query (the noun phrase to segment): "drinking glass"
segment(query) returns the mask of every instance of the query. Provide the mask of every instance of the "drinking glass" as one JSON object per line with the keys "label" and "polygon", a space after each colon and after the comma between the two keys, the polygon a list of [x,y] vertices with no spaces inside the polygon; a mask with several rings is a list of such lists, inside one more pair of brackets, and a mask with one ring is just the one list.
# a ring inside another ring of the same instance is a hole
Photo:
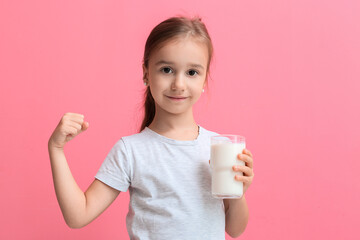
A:
{"label": "drinking glass", "polygon": [[238,159],[238,155],[246,148],[245,137],[239,135],[235,135],[223,134],[224,135],[211,136],[211,154],[210,163],[212,175],[212,196],[216,198],[241,198],[243,194],[243,182],[235,180],[235,175],[243,175],[243,172],[236,172],[231,168],[235,165],[240,165],[244,166],[245,162]]}

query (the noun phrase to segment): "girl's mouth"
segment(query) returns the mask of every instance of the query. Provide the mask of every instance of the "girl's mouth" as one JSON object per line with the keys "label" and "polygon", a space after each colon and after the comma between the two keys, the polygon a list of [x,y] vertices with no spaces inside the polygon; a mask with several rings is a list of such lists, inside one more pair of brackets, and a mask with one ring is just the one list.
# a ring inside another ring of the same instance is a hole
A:
{"label": "girl's mouth", "polygon": [[167,96],[168,98],[174,101],[182,101],[186,99],[188,97],[175,97]]}

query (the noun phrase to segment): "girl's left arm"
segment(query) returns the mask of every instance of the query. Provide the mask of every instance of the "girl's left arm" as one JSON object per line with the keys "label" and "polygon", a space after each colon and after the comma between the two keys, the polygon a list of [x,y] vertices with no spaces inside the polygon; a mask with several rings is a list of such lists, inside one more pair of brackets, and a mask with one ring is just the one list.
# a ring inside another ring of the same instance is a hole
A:
{"label": "girl's left arm", "polygon": [[235,180],[243,182],[243,197],[239,199],[223,199],[225,210],[226,217],[225,222],[226,226],[225,227],[226,232],[232,237],[235,238],[241,235],[245,230],[248,222],[248,218],[249,214],[247,204],[245,197],[245,193],[252,182],[254,177],[253,168],[253,157],[250,151],[244,148],[243,154],[238,154],[238,159],[245,162],[245,166],[237,165],[233,166],[233,170],[237,172],[243,172],[243,176],[239,175],[235,175]]}

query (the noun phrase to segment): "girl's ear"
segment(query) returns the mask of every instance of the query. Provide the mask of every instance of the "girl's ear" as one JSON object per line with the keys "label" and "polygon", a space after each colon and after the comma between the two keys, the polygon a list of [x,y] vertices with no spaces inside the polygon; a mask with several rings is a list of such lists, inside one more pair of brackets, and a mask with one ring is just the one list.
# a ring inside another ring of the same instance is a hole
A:
{"label": "girl's ear", "polygon": [[208,76],[206,76],[206,78],[203,84],[203,90],[205,88],[208,80]]}
{"label": "girl's ear", "polygon": [[147,82],[148,78],[148,71],[145,65],[144,64],[142,65],[143,71],[143,78],[144,82]]}

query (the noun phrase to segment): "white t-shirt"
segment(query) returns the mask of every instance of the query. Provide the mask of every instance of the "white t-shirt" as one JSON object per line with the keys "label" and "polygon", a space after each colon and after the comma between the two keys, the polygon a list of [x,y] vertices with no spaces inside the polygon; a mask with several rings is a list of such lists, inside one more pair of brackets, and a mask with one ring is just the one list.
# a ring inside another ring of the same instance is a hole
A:
{"label": "white t-shirt", "polygon": [[129,189],[130,196],[129,211],[126,218],[127,229],[131,240],[139,239],[143,240],[152,239],[156,240],[167,239],[174,239],[189,240],[194,239],[225,240],[225,215],[223,201],[212,197],[211,192],[211,173],[209,164],[210,154],[210,137],[218,134],[199,127],[199,136],[193,141],[181,141],[168,138],[153,131],[147,127],[139,133],[121,138],[112,148],[105,159],[95,177],[106,184],[120,191],[125,192]]}

